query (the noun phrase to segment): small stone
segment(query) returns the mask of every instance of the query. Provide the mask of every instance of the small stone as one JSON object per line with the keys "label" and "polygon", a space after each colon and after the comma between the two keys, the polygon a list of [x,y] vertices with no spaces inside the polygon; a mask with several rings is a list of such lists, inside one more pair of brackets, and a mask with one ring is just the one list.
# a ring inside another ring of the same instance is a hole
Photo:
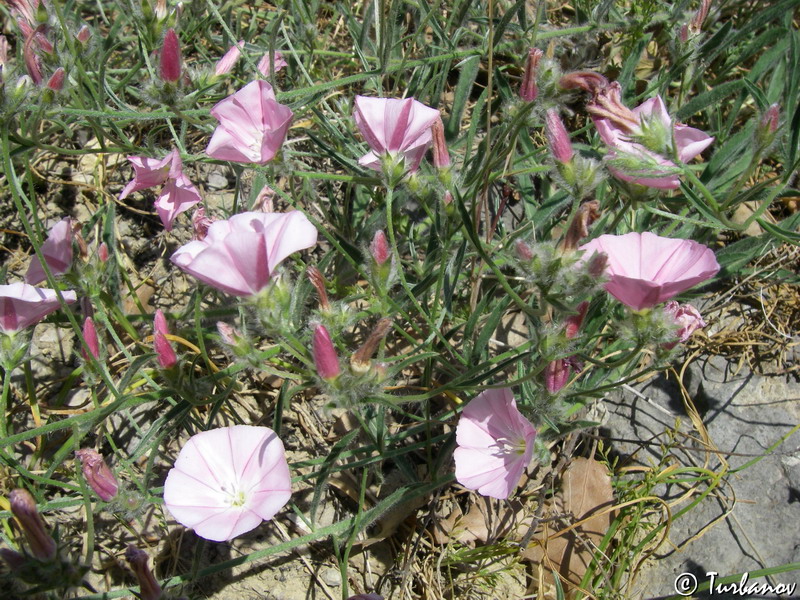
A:
{"label": "small stone", "polygon": [[208,174],[207,181],[207,185],[210,189],[219,190],[224,189],[228,187],[228,180],[225,175],[218,171],[213,171]]}
{"label": "small stone", "polygon": [[341,575],[339,571],[335,569],[329,568],[321,569],[320,578],[326,585],[333,587],[337,587],[341,585],[342,581]]}

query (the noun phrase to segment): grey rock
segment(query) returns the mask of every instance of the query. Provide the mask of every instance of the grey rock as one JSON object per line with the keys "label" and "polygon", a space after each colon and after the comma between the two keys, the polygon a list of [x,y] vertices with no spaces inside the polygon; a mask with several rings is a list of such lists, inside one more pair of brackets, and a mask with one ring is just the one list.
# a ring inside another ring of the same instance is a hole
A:
{"label": "grey rock", "polygon": [[[722,357],[717,356],[695,361],[687,371],[684,384],[715,448],[705,448],[686,411],[679,387],[662,374],[635,389],[627,388],[606,400],[609,416],[605,427],[622,464],[657,465],[662,455],[662,443],[669,441],[664,432],[676,428],[686,435],[677,437],[678,446],[671,452],[680,458],[681,466],[704,466],[719,473],[727,462],[729,470],[722,483],[698,505],[673,521],[669,536],[670,542],[661,546],[638,580],[635,598],[655,598],[675,594],[674,579],[681,573],[693,573],[701,584],[708,580],[706,573],[713,571],[723,577],[800,561],[800,435],[794,434],[781,441],[800,421],[800,394],[794,382],[744,371],[739,373]],[[800,583],[800,572],[796,571],[750,581],[777,583]],[[668,489],[662,486],[654,491],[668,501],[678,499],[686,489]],[[689,504],[706,488],[700,485],[695,495],[673,507],[673,514]]]}

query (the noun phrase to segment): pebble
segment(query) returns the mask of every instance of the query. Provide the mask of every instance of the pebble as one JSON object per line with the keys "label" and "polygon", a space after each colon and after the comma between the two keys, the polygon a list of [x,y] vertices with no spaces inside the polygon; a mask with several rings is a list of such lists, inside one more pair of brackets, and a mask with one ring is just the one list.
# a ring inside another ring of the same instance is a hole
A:
{"label": "pebble", "polygon": [[321,570],[320,577],[323,582],[327,585],[333,587],[337,587],[342,584],[342,580],[340,571],[332,568],[325,568]]}

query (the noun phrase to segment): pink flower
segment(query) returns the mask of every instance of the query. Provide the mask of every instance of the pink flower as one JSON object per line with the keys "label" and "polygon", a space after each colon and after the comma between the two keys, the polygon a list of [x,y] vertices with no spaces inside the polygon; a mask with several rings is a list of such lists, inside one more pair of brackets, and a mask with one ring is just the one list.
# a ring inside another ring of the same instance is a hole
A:
{"label": "pink flower", "polygon": [[197,189],[183,172],[182,167],[182,162],[179,151],[175,149],[162,159],[143,157],[129,156],[128,160],[133,164],[135,177],[123,190],[120,196],[120,200],[124,199],[131,193],[164,184],[155,204],[156,210],[166,230],[170,231],[175,218],[201,201],[201,197]]}
{"label": "pink flower", "polygon": [[[64,218],[51,228],[47,239],[42,245],[40,250],[53,277],[67,272],[72,264],[73,256],[72,242],[73,238],[72,222],[70,218]],[[25,276],[26,283],[35,285],[47,279],[38,257],[34,255]]]}
{"label": "pink flower", "polygon": [[103,501],[107,502],[113,499],[117,495],[118,489],[118,483],[113,473],[99,453],[92,449],[79,449],[75,453],[81,463],[82,473],[88,484]]}
{"label": "pink flower", "polygon": [[216,104],[210,112],[220,123],[213,134],[206,151],[208,155],[216,159],[250,163],[264,164],[273,159],[283,143],[290,125],[293,114],[288,107],[277,102],[271,85],[264,81],[253,81],[232,95]]}
{"label": "pink flower", "polygon": [[602,139],[610,149],[608,157],[612,165],[609,170],[618,178],[629,182],[660,189],[675,189],[679,187],[678,166],[669,158],[676,153],[680,161],[686,163],[698,155],[713,142],[714,138],[697,129],[673,122],[660,96],[649,99],[631,111],[621,103],[619,83],[613,82],[606,87],[598,91],[587,107]]}
{"label": "pink flower", "polygon": [[165,35],[160,56],[160,75],[163,81],[173,83],[179,81],[181,74],[181,55],[179,39],[174,29],[169,27]]}
{"label": "pink flower", "polygon": [[354,113],[356,124],[372,150],[359,159],[359,164],[379,171],[382,170],[381,156],[388,154],[393,155],[402,155],[406,161],[408,170],[415,171],[432,141],[431,125],[440,117],[439,111],[429,107],[411,98],[403,99],[373,98],[356,95]]}
{"label": "pink flower", "polygon": [[268,284],[276,267],[290,254],[317,244],[317,230],[300,211],[291,211],[287,213],[272,213],[250,212],[242,213],[225,220],[214,221],[209,227],[207,235],[203,240],[195,240],[181,247],[171,256],[171,261],[183,270],[203,282],[227,293],[239,296],[249,296],[257,293]]}
{"label": "pink flower", "polygon": [[201,537],[214,541],[230,540],[255,528],[264,520],[270,520],[291,497],[291,479],[283,445],[273,430],[266,427],[239,425],[201,432],[190,438],[179,454],[174,466],[167,475],[164,487],[164,503],[171,515],[184,526],[191,528]]}
{"label": "pink flower", "polygon": [[341,372],[338,355],[327,330],[323,325],[317,324],[313,329],[312,343],[313,349],[313,357],[317,373],[321,378],[327,381],[332,381],[338,378]]}
{"label": "pink flower", "polygon": [[[21,281],[6,285],[0,285],[0,329],[3,333],[11,334],[35,324],[49,314],[59,309],[61,305],[55,291],[51,289],[36,288]],[[76,293],[72,291],[62,291],[62,297],[66,303],[74,303],[77,299]]]}
{"label": "pink flower", "polygon": [[508,498],[517,485],[524,470],[531,459],[536,432],[535,427],[517,410],[515,400],[509,388],[486,390],[473,399],[463,410],[456,432],[457,447],[454,453],[457,481],[469,489],[476,490],[482,495],[502,499]]}
{"label": "pink flower", "polygon": [[583,259],[588,261],[595,252],[607,254],[608,260],[605,274],[610,278],[605,289],[621,302],[635,310],[652,307],[668,300],[674,296],[714,276],[720,269],[713,251],[705,246],[691,240],[665,238],[646,232],[621,235],[603,235],[578,248],[585,252]]}
{"label": "pink flower", "polygon": [[220,58],[215,68],[215,75],[220,76],[229,73],[233,68],[240,57],[244,44],[244,40],[239,40],[236,44],[232,45],[228,51]]}
{"label": "pink flower", "polygon": [[664,344],[665,349],[671,349],[678,343],[682,343],[689,339],[695,331],[707,326],[698,310],[690,304],[680,304],[674,301],[669,301],[663,308],[664,312],[669,316],[678,328],[676,334],[677,341]]}
{"label": "pink flower", "polygon": [[160,309],[155,312],[153,343],[159,365],[164,369],[169,369],[173,367],[177,364],[177,356],[166,335],[170,335],[167,322],[163,313]]}
{"label": "pink flower", "polygon": [[274,63],[270,64],[270,53],[268,52],[262,57],[257,65],[258,71],[265,77],[269,77],[274,70],[275,74],[288,65],[280,51],[274,51]]}

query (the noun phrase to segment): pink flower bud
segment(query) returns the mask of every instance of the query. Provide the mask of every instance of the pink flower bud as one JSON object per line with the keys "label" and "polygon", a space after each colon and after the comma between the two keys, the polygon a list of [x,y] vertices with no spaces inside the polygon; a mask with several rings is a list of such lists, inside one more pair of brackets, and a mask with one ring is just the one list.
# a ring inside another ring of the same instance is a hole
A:
{"label": "pink flower bud", "polygon": [[218,333],[222,341],[229,346],[235,346],[238,344],[242,334],[234,327],[224,322],[220,321],[216,323]]}
{"label": "pink flower bud", "polygon": [[117,495],[118,489],[118,483],[113,473],[103,459],[103,457],[93,449],[80,449],[75,453],[81,463],[82,473],[88,484],[92,489],[102,500],[107,502],[113,499]]}
{"label": "pink flower bud", "polygon": [[232,45],[228,51],[220,58],[215,68],[215,75],[220,76],[229,73],[233,68],[240,57],[244,44],[244,40],[239,40],[236,44]]}
{"label": "pink flower bud", "polygon": [[526,102],[533,102],[538,95],[538,88],[536,82],[537,69],[539,61],[543,55],[542,51],[536,48],[531,48],[527,57],[524,74],[519,93],[522,100]]}
{"label": "pink flower bud", "polygon": [[166,0],[157,0],[156,5],[154,12],[155,16],[158,21],[164,21],[168,16]]}
{"label": "pink flower bud", "polygon": [[174,83],[180,79],[181,75],[181,55],[179,39],[174,29],[169,27],[164,38],[160,58],[160,75],[163,81]]}
{"label": "pink flower bud", "polygon": [[776,103],[771,105],[763,115],[760,124],[762,129],[769,134],[773,134],[776,132],[779,125],[780,113],[780,106]]}
{"label": "pink flower bud", "polygon": [[75,37],[81,44],[86,44],[89,40],[91,38],[92,32],[88,25],[82,25]]}
{"label": "pink flower bud", "polygon": [[140,591],[138,595],[141,600],[161,600],[163,593],[162,588],[158,583],[150,569],[148,563],[148,554],[132,545],[129,545],[125,553],[126,558],[139,583]]}
{"label": "pink flower bud", "polygon": [[440,169],[444,169],[450,167],[451,163],[444,132],[444,127],[441,118],[437,118],[433,123],[431,129],[433,146],[433,163],[435,168]]}
{"label": "pink flower bud", "polygon": [[549,393],[554,394],[561,390],[566,384],[569,379],[570,373],[569,367],[565,359],[558,359],[550,362],[544,369],[544,376],[545,387]]}
{"label": "pink flower bud", "polygon": [[383,265],[389,260],[391,253],[386,235],[382,230],[377,230],[370,245],[370,252],[375,263],[379,266]]}
{"label": "pink flower bud", "polygon": [[669,316],[678,328],[676,332],[677,341],[664,344],[665,349],[671,349],[678,343],[682,343],[689,339],[695,331],[707,326],[698,310],[690,304],[679,305],[677,301],[670,301],[665,304],[663,308],[664,312]]}
{"label": "pink flower bud", "polygon": [[48,88],[54,91],[60,91],[63,87],[65,76],[65,70],[60,66],[53,74],[50,78],[47,83]]}
{"label": "pink flower bud", "polygon": [[[82,333],[87,346],[94,359],[99,359],[99,341],[95,325],[93,319],[88,316],[85,320]],[[84,349],[80,349],[84,359],[89,359]]]}
{"label": "pink flower bud", "polygon": [[521,240],[517,241],[515,246],[516,252],[518,256],[521,260],[527,261],[531,261],[534,257],[531,247],[525,242]]}
{"label": "pink flower bud", "polygon": [[15,489],[8,496],[11,510],[19,523],[27,539],[31,552],[35,558],[41,561],[49,561],[55,558],[57,548],[55,542],[45,529],[44,522],[40,516],[34,499],[26,489]]}
{"label": "pink flower bud", "polygon": [[314,327],[312,345],[313,343],[313,357],[317,373],[321,378],[329,382],[337,379],[341,372],[338,356],[327,329],[323,325],[319,324]]}
{"label": "pink flower bud", "polygon": [[166,336],[170,334],[164,313],[160,309],[155,312],[153,342],[159,365],[164,369],[169,369],[173,367],[177,364],[177,356]]}
{"label": "pink flower bud", "polygon": [[687,43],[689,39],[689,25],[685,23],[679,28],[678,36],[682,43]]}
{"label": "pink flower bud", "polygon": [[109,252],[108,247],[104,241],[98,246],[98,257],[102,263],[106,263],[109,257]]}
{"label": "pink flower bud", "polygon": [[585,301],[580,303],[576,309],[577,314],[568,316],[565,320],[565,334],[568,339],[572,339],[576,337],[588,310],[589,303]]}
{"label": "pink flower bud", "polygon": [[549,109],[546,114],[546,134],[551,152],[556,160],[564,164],[568,163],[572,160],[574,153],[571,144],[569,135],[562,122],[556,109]]}

